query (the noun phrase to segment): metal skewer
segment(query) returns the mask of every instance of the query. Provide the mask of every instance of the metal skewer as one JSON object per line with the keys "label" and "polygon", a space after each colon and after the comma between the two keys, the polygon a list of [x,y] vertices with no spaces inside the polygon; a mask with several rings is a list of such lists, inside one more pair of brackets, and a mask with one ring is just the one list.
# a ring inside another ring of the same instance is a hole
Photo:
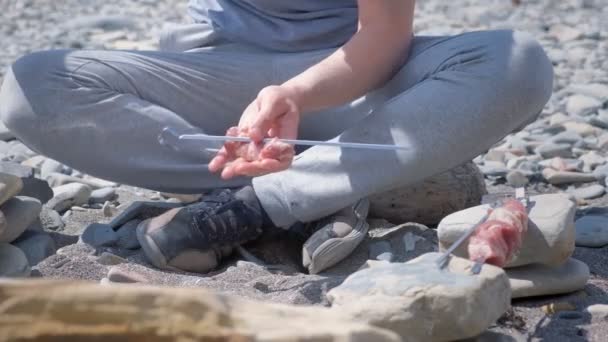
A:
{"label": "metal skewer", "polygon": [[441,269],[446,266],[450,256],[456,249],[476,231],[477,227],[483,223],[488,217],[490,213],[486,213],[477,223],[470,228],[444,252],[441,256],[436,262],[437,266]]}
{"label": "metal skewer", "polygon": [[[320,141],[293,139],[279,139],[277,140],[289,144],[297,145],[320,146],[332,146],[344,148],[374,149],[379,150],[407,150],[411,147],[382,144],[361,143],[343,142]],[[223,142],[227,141],[246,142],[251,142],[251,138],[245,137],[221,136],[201,134],[182,134],[177,136],[177,140],[189,140],[212,141],[216,141]],[[265,142],[269,142],[274,139],[267,138],[262,141]]]}

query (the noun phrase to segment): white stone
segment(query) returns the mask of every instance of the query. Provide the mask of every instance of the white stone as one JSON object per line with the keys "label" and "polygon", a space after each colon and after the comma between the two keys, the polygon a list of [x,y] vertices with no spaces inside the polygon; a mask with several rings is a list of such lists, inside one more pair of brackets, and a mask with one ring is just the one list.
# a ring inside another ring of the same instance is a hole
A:
{"label": "white stone", "polygon": [[576,231],[576,246],[593,247],[602,247],[608,244],[608,217],[596,215],[588,215],[577,219],[575,223]]}
{"label": "white stone", "polygon": [[599,83],[594,83],[590,84],[574,84],[569,86],[567,89],[573,93],[576,93],[588,96],[593,97],[601,101],[608,101],[608,85]]}
{"label": "white stone", "polygon": [[601,154],[595,151],[591,151],[584,154],[580,157],[579,156],[579,160],[583,161],[584,164],[583,169],[584,172],[591,172],[597,167],[606,163],[606,157]]}
{"label": "white stone", "polygon": [[584,137],[592,135],[599,135],[603,133],[603,130],[588,123],[583,122],[571,121],[560,124],[565,128],[570,131],[574,131]]}
{"label": "white stone", "polygon": [[589,186],[583,187],[570,191],[569,191],[576,199],[585,200],[597,198],[602,196],[605,192],[605,188],[598,184],[594,184]]}
{"label": "white stone", "polygon": [[595,305],[591,305],[585,309],[585,310],[593,316],[597,318],[605,320],[606,319],[608,319],[608,305],[606,304],[593,304]]}
{"label": "white stone", "polygon": [[69,183],[53,188],[54,197],[47,203],[47,206],[59,212],[66,210],[74,206],[79,206],[88,202],[92,190],[88,185],[77,183]]}
{"label": "white stone", "polygon": [[563,43],[576,40],[583,36],[583,32],[573,27],[561,24],[557,24],[551,26],[549,30],[549,35],[555,37],[559,42]]}
{"label": "white stone", "polygon": [[25,277],[29,276],[31,270],[27,259],[24,253],[18,248],[9,244],[5,243],[0,243],[0,277]]}
{"label": "white stone", "polygon": [[522,187],[528,184],[529,182],[528,178],[520,171],[516,170],[513,170],[508,173],[506,177],[507,183],[511,186],[516,188],[518,187]]}
{"label": "white stone", "polygon": [[596,98],[584,95],[577,94],[569,97],[566,104],[566,108],[567,112],[571,115],[579,116],[583,116],[591,114],[595,112],[602,107],[602,102]]}
{"label": "white stone", "polygon": [[18,238],[27,228],[29,226],[37,220],[42,208],[42,204],[36,199],[28,197],[17,196],[11,199],[2,205],[1,209],[6,220],[6,229],[2,232],[0,232],[0,242],[11,242]]}
{"label": "white stone", "polygon": [[586,284],[590,274],[588,266],[584,263],[571,257],[567,262],[561,265],[552,267],[544,265],[530,265],[506,270],[510,282],[513,298],[519,298],[536,296],[553,295],[573,292],[582,289]]}
{"label": "white stone", "polygon": [[407,341],[442,341],[462,339],[475,336],[481,333],[507,310],[510,305],[510,288],[508,280],[503,270],[493,266],[484,267],[479,275],[473,275],[469,272],[474,263],[467,260],[455,257],[451,259],[447,268],[441,271],[436,264],[440,253],[428,253],[406,263],[388,263],[376,262],[369,268],[361,270],[351,275],[339,286],[331,290],[327,296],[332,305],[332,310],[336,310],[344,317],[363,322],[394,331]]}
{"label": "white stone", "polygon": [[[565,194],[548,194],[529,197],[532,206],[529,212],[528,230],[524,236],[521,247],[513,259],[505,267],[513,267],[537,263],[551,265],[559,265],[566,261],[573,253],[575,245],[574,215],[577,207]],[[445,250],[472,226],[479,222],[490,207],[485,204],[454,213],[444,218],[439,224],[437,229],[440,250]],[[455,255],[468,258],[467,248],[469,243],[465,242],[454,252]]]}
{"label": "white stone", "polygon": [[547,180],[548,183],[555,185],[592,182],[596,181],[596,177],[592,174],[576,172],[564,171],[557,171],[549,168],[545,168],[542,172],[543,177]]}

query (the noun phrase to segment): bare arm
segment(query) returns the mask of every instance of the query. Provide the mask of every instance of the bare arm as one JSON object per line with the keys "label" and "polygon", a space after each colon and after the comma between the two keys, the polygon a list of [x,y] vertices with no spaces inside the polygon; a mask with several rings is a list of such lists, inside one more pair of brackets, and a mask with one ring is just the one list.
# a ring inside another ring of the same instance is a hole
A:
{"label": "bare arm", "polygon": [[357,32],[346,44],[324,60],[284,83],[281,87],[290,93],[301,113],[342,104],[355,99],[388,81],[407,56],[408,49],[412,39],[414,8],[415,0],[358,0],[359,8],[359,27]]}

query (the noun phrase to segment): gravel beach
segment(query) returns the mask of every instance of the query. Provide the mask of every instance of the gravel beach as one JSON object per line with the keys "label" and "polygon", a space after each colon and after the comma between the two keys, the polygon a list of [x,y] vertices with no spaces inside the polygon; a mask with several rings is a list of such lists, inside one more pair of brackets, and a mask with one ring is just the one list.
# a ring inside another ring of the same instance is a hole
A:
{"label": "gravel beach", "polygon": [[[567,193],[578,202],[577,219],[592,215],[606,220],[603,230],[608,230],[608,195],[605,188],[608,174],[608,20],[608,0],[522,0],[519,6],[508,0],[475,0],[453,1],[428,0],[418,2],[415,25],[417,35],[452,35],[467,31],[487,29],[515,29],[529,32],[541,42],[553,63],[555,72],[554,94],[537,121],[504,139],[486,153],[474,159],[484,176],[489,194],[512,192],[515,187],[527,185],[530,194]],[[50,221],[43,220],[44,229],[50,233],[57,251],[32,268],[32,276],[100,282],[127,281],[183,287],[205,287],[242,297],[280,303],[329,306],[325,295],[366,262],[372,241],[364,241],[347,261],[319,275],[306,275],[299,263],[299,245],[268,241],[246,246],[220,269],[205,276],[159,271],[150,266],[139,249],[131,249],[119,244],[95,248],[82,243],[75,243],[90,224],[109,222],[134,201],[164,200],[158,192],[122,185],[96,184],[88,185],[93,189],[116,187],[116,194],[93,204],[87,195],[86,201],[61,212],[63,225],[50,229]],[[150,0],[119,1],[115,0],[0,0],[0,83],[11,63],[21,55],[45,49],[108,49],[143,50],[158,49],[157,40],[164,23],[187,23],[186,1]],[[589,266],[590,277],[584,289],[568,294],[516,299],[507,313],[482,336],[471,341],[606,341],[608,334],[608,312],[587,310],[591,305],[608,304],[608,241],[592,246],[577,234],[577,248],[572,256]],[[437,233],[421,225],[405,224],[390,239],[403,240],[408,232],[421,236],[414,252],[392,251],[408,260],[424,253],[436,251]],[[39,172],[44,160],[35,160],[36,154],[23,147],[19,152],[4,153],[3,161],[29,164]],[[79,171],[48,163],[47,170],[83,178]],[[387,229],[404,223],[374,219],[372,229]],[[557,303],[568,303],[568,311],[553,310]],[[593,232],[596,241],[607,233]],[[247,256],[247,252],[251,253],[268,267]],[[583,232],[583,221],[576,228]],[[125,236],[125,244],[134,237]]]}

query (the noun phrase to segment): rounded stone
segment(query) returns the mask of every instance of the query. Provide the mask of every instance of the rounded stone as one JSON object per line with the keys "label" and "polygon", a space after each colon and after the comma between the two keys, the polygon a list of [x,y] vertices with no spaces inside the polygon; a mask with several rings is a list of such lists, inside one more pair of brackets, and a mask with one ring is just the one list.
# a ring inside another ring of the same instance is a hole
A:
{"label": "rounded stone", "polygon": [[104,188],[97,189],[93,191],[92,191],[89,199],[89,203],[93,204],[94,203],[100,203],[102,204],[113,199],[115,197],[116,193],[116,188],[110,187],[106,187]]}
{"label": "rounded stone", "polygon": [[507,183],[511,186],[516,188],[521,187],[522,187],[528,184],[529,182],[528,178],[521,172],[516,170],[513,170],[508,173],[506,177]]}
{"label": "rounded stone", "polygon": [[579,188],[569,192],[577,199],[581,199],[584,200],[588,199],[592,199],[600,197],[606,192],[604,186],[598,184],[594,184],[589,186]]}
{"label": "rounded stone", "polygon": [[27,231],[19,238],[13,244],[21,249],[26,256],[30,265],[34,266],[41,262],[41,261],[54,254],[56,250],[55,242],[49,234],[44,232],[35,232]]}
{"label": "rounded stone", "polygon": [[[575,239],[574,218],[576,211],[576,206],[566,194],[547,194],[530,197],[531,207],[529,211],[528,231],[524,234],[522,245],[512,260],[505,267],[515,267],[535,263],[557,266],[565,262],[573,253],[575,246]],[[437,228],[440,250],[445,250],[485,215],[490,207],[489,205],[481,205],[448,215],[442,220]],[[454,251],[455,255],[468,258],[467,241]]]}
{"label": "rounded stone", "polygon": [[18,196],[9,200],[0,208],[2,211],[6,220],[6,228],[0,235],[0,242],[11,242],[18,238],[28,227],[37,220],[42,208],[42,204],[36,199],[28,197]]}
{"label": "rounded stone", "polygon": [[48,207],[59,212],[65,211],[73,206],[78,206],[87,203],[92,190],[89,186],[78,183],[68,183],[70,184],[61,185],[53,188],[54,197],[47,203]]}
{"label": "rounded stone", "polygon": [[586,284],[590,274],[588,266],[584,263],[571,257],[567,262],[562,265],[554,267],[537,264],[508,269],[506,270],[511,287],[513,298],[518,298],[569,293],[582,289]]}
{"label": "rounded stone", "polygon": [[370,268],[364,269],[352,274],[340,285],[329,292],[327,296],[332,305],[332,310],[336,310],[344,317],[394,331],[406,340],[419,341],[442,341],[463,339],[478,335],[484,331],[509,308],[511,299],[508,279],[502,269],[492,266],[483,267],[480,274],[474,276],[470,272],[473,262],[461,258],[453,257],[445,269],[438,269],[436,262],[441,253],[428,253],[406,263],[390,263],[380,262],[372,263]]}
{"label": "rounded stone", "polygon": [[20,249],[16,247],[6,243],[0,243],[0,277],[28,277],[31,271],[26,255]]}
{"label": "rounded stone", "polygon": [[608,217],[596,215],[588,215],[580,218],[575,222],[576,234],[576,245],[584,247],[602,247],[608,244]]}
{"label": "rounded stone", "polygon": [[5,173],[0,173],[0,205],[4,204],[8,200],[19,193],[23,189],[23,184],[22,179],[14,175]]}

